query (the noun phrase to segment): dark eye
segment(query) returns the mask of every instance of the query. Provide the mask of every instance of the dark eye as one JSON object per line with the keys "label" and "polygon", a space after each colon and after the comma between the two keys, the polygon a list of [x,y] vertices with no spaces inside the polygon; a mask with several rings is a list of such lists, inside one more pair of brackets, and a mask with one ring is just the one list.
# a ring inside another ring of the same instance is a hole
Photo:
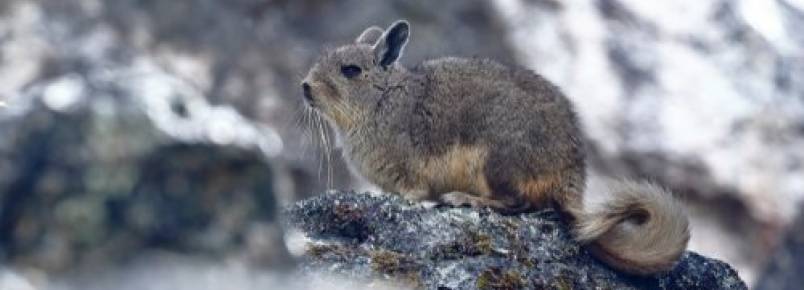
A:
{"label": "dark eye", "polygon": [[347,78],[352,78],[359,75],[362,71],[361,68],[355,65],[346,65],[341,67],[341,73]]}

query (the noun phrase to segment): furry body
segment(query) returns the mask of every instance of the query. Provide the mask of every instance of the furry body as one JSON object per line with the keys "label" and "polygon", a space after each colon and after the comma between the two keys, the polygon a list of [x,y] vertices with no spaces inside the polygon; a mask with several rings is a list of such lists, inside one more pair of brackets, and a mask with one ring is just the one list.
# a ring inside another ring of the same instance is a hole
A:
{"label": "furry body", "polygon": [[528,70],[505,66],[493,61],[480,59],[445,58],[428,61],[410,70],[397,63],[408,37],[409,29],[407,22],[397,22],[386,31],[373,27],[366,30],[355,43],[327,52],[310,71],[303,85],[308,103],[330,122],[343,140],[345,156],[353,170],[388,192],[397,192],[412,200],[432,200],[454,205],[483,206],[510,213],[553,205],[557,205],[574,222],[577,240],[588,244],[595,255],[614,267],[634,274],[646,274],[669,270],[684,250],[689,236],[686,215],[670,194],[655,186],[636,182],[607,180],[593,192],[586,191],[585,160],[583,136],[571,103],[556,87],[540,76]]}

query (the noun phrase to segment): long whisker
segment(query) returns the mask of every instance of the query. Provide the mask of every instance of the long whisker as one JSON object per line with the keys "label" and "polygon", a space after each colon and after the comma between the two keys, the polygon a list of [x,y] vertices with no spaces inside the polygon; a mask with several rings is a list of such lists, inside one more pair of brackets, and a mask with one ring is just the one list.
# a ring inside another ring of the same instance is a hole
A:
{"label": "long whisker", "polygon": [[328,128],[325,128],[325,136],[327,140],[327,184],[329,188],[333,188],[333,162],[332,164],[333,156],[332,158],[334,146],[333,142],[332,133]]}
{"label": "long whisker", "polygon": [[304,129],[304,119],[307,113],[308,108],[306,106],[302,106],[302,107],[297,108],[295,113],[294,115],[294,119],[292,123],[293,127],[300,128]]}
{"label": "long whisker", "polygon": [[302,127],[302,133],[305,138],[301,145],[302,145],[301,151],[303,155],[309,150],[314,138],[312,132],[312,127],[310,122],[312,111],[309,107],[304,107],[301,113],[300,123],[300,127]]}
{"label": "long whisker", "polygon": [[319,179],[321,179],[321,175],[324,169],[325,163],[327,162],[329,154],[328,151],[328,141],[325,134],[325,130],[323,121],[320,115],[316,115],[316,121],[318,128],[319,138],[321,142],[321,155],[319,171]]}
{"label": "long whisker", "polygon": [[327,129],[324,127],[324,123],[320,116],[319,116],[318,120],[320,125],[320,131],[323,142],[324,148],[323,147],[324,156],[327,168],[327,187],[331,187],[331,146],[329,138],[327,133]]}

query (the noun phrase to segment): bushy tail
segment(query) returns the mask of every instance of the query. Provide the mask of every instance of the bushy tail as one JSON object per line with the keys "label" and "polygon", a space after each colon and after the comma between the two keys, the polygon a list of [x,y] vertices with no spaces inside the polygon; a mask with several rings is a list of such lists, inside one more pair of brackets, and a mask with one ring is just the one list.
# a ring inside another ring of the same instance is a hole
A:
{"label": "bushy tail", "polygon": [[616,269],[630,273],[640,275],[669,271],[679,259],[686,248],[690,236],[688,218],[682,205],[667,191],[653,184],[630,181],[618,181],[606,179],[591,180],[584,195],[582,208],[571,210],[576,217],[576,238],[583,243],[587,244],[594,255]]}

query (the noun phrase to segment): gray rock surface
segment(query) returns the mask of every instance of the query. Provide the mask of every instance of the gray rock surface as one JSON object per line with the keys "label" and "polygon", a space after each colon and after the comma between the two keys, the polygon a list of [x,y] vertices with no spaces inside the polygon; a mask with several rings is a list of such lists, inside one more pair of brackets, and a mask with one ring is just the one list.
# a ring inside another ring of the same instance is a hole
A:
{"label": "gray rock surface", "polygon": [[310,272],[323,271],[365,281],[391,279],[406,287],[430,289],[735,289],[747,289],[734,270],[725,263],[690,252],[685,253],[681,262],[670,273],[644,278],[617,273],[596,260],[580,245],[572,240],[568,228],[555,211],[550,209],[522,215],[505,216],[486,210],[442,207],[428,208],[404,200],[396,196],[348,192],[333,192],[299,202],[287,209],[287,224],[297,229],[309,239],[303,267]]}

